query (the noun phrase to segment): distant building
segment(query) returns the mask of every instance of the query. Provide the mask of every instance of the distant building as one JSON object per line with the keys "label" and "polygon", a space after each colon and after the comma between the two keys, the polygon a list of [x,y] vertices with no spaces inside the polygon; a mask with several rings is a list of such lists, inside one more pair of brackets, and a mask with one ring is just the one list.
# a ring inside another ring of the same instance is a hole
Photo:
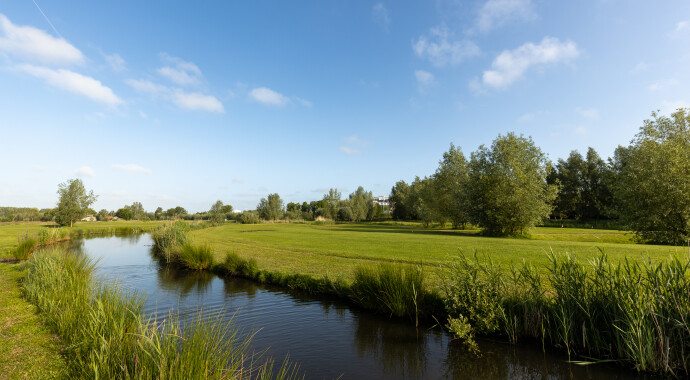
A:
{"label": "distant building", "polygon": [[95,222],[97,220],[95,216],[90,214],[91,215],[86,215],[86,217],[82,218],[81,221],[91,222]]}
{"label": "distant building", "polygon": [[389,196],[378,196],[373,198],[373,202],[378,204],[384,208],[390,208],[390,205]]}

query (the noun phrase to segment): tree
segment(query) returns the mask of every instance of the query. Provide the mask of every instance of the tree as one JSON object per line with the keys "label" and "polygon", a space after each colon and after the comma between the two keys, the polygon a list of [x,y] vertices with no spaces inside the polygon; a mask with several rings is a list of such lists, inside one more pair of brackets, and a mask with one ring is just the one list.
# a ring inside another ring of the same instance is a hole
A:
{"label": "tree", "polygon": [[98,212],[97,217],[98,221],[103,221],[107,220],[108,215],[109,215],[107,210],[106,209],[102,209]]}
{"label": "tree", "polygon": [[349,208],[349,220],[357,222],[364,220],[371,220],[373,217],[375,212],[375,208],[373,200],[373,196],[371,192],[366,192],[362,186],[359,186],[355,192],[350,194],[347,204],[347,208]]}
{"label": "tree", "polygon": [[523,233],[550,214],[552,208],[551,203],[556,195],[557,188],[553,185],[549,185],[546,181],[549,166],[544,154],[531,139],[510,133],[505,136],[499,135],[493,142],[490,149],[482,145],[477,151],[472,153],[469,165],[469,181],[472,185],[467,187],[469,216],[472,221],[490,233]]}
{"label": "tree", "polygon": [[690,109],[679,109],[668,117],[662,116],[657,112],[652,112],[652,119],[645,120],[640,130],[627,149],[617,150],[618,157],[614,170],[619,172],[614,191],[623,221],[644,240],[670,244],[686,244],[690,238]]}
{"label": "tree", "polygon": [[397,182],[392,188],[389,200],[391,205],[393,218],[400,220],[405,220],[412,219],[412,211],[408,207],[408,198],[410,194],[410,186],[404,181],[402,180]]}
{"label": "tree", "polygon": [[334,220],[336,220],[340,206],[341,197],[341,193],[337,189],[331,188],[327,194],[324,194],[322,202],[323,212],[324,217]]}
{"label": "tree", "polygon": [[118,209],[115,214],[118,218],[126,220],[131,220],[133,217],[133,213],[130,207],[129,206],[125,206],[125,207]]}
{"label": "tree", "polygon": [[218,224],[222,223],[225,219],[226,215],[223,211],[224,205],[221,200],[217,200],[211,207],[208,213],[210,222],[214,224]]}
{"label": "tree", "polygon": [[467,160],[459,147],[456,147],[451,143],[449,150],[445,152],[437,170],[433,177],[433,191],[435,194],[439,217],[443,220],[442,223],[449,219],[452,223],[454,229],[465,225],[468,221],[466,209],[465,187],[467,186],[468,177]]}
{"label": "tree", "polygon": [[269,194],[267,198],[262,198],[260,202],[257,207],[260,217],[265,220],[276,220],[282,218],[284,210],[283,201],[277,193],[272,193],[274,194]]}
{"label": "tree", "polygon": [[133,204],[129,207],[132,212],[132,219],[139,220],[144,216],[145,212],[145,211],[141,202],[133,202]]}
{"label": "tree", "polygon": [[154,216],[157,221],[158,220],[162,219],[164,214],[162,207],[158,206],[154,213]]}
{"label": "tree", "polygon": [[98,197],[94,194],[92,190],[87,193],[82,181],[79,179],[71,179],[58,185],[58,190],[59,200],[57,204],[57,209],[55,215],[55,220],[59,225],[64,226],[68,225],[72,227],[74,221],[84,216],[87,208],[96,201]]}

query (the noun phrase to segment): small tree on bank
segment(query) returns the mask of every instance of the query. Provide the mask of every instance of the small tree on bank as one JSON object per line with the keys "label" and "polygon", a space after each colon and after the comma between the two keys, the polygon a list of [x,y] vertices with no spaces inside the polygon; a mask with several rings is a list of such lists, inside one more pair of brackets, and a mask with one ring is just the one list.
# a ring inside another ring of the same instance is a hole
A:
{"label": "small tree on bank", "polygon": [[71,179],[58,185],[58,190],[59,200],[57,204],[57,208],[55,214],[55,220],[58,225],[72,227],[73,222],[83,217],[90,205],[96,201],[97,197],[91,190],[88,194],[81,179]]}
{"label": "small tree on bank", "polygon": [[505,136],[499,135],[493,142],[490,149],[482,145],[476,152],[472,153],[469,165],[469,184],[466,188],[468,198],[467,211],[471,221],[491,233],[509,234],[525,232],[550,214],[552,208],[551,204],[557,193],[557,186],[547,184],[546,180],[549,168],[547,158],[531,139],[510,133]]}

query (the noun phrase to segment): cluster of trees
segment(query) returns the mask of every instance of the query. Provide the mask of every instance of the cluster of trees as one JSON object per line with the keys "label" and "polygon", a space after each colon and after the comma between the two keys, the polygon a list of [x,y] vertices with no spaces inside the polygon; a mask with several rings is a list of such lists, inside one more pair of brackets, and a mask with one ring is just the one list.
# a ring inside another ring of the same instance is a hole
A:
{"label": "cluster of trees", "polygon": [[41,221],[52,221],[54,218],[54,209],[48,208],[41,209],[26,207],[0,207],[0,222],[18,222]]}
{"label": "cluster of trees", "polygon": [[444,154],[435,173],[429,177],[417,178],[410,184],[399,180],[391,190],[392,216],[397,219],[421,220],[426,224],[451,222],[454,227],[462,227],[469,223],[476,225],[491,233],[523,233],[546,218],[586,220],[601,219],[618,219],[645,240],[658,243],[681,244],[690,242],[690,110],[679,109],[668,118],[653,111],[651,119],[645,120],[639,132],[627,147],[619,146],[607,163],[590,147],[584,157],[574,150],[567,159],[559,159],[554,166],[532,140],[512,133],[496,138],[490,147],[482,146],[466,159],[461,150],[451,144],[449,151]]}
{"label": "cluster of trees", "polygon": [[[320,217],[332,220],[343,221],[369,221],[384,217],[386,210],[375,202],[371,191],[367,191],[361,186],[345,199],[341,199],[341,193],[336,188],[332,188],[318,201],[298,203],[291,202],[284,206],[284,202],[277,193],[269,194],[266,198],[262,198],[257,206],[256,215],[260,219],[273,221],[281,219],[296,220],[314,220]],[[253,212],[248,211],[240,221],[252,223],[253,219],[247,217]]]}

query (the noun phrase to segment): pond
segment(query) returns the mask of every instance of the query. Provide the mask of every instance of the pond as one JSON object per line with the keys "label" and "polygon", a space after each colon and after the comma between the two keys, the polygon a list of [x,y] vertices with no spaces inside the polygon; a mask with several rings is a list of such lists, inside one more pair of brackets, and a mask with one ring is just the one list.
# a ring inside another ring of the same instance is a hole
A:
{"label": "pond", "polygon": [[210,273],[183,271],[159,264],[152,252],[153,242],[148,234],[89,238],[73,242],[71,247],[99,260],[98,273],[111,280],[115,280],[147,297],[146,312],[161,319],[172,309],[184,314],[202,312],[205,318],[234,318],[234,325],[246,334],[256,332],[252,342],[254,352],[265,352],[280,362],[289,354],[289,359],[299,364],[307,379],[484,379],[639,379],[652,378],[617,367],[600,364],[585,367],[567,364],[567,356],[548,348],[544,353],[539,345],[515,345],[502,342],[480,341],[481,356],[472,355],[449,335],[438,328],[417,328],[406,320],[393,320],[358,309],[341,300],[304,294],[237,278],[222,278]]}

